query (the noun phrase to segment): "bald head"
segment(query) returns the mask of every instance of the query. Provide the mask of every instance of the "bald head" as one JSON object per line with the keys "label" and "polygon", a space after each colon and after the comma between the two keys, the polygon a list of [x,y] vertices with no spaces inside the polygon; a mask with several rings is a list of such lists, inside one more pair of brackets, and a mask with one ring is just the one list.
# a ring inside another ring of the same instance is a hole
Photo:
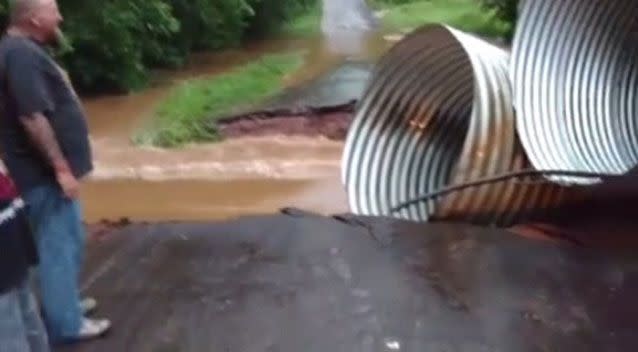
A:
{"label": "bald head", "polygon": [[56,0],[10,0],[10,19],[12,27],[19,28],[21,32],[25,32],[36,40],[44,42],[49,42],[56,39],[62,19]]}
{"label": "bald head", "polygon": [[31,14],[35,12],[41,6],[48,2],[51,2],[51,0],[10,0],[10,18],[12,23],[18,23],[22,21],[28,20]]}

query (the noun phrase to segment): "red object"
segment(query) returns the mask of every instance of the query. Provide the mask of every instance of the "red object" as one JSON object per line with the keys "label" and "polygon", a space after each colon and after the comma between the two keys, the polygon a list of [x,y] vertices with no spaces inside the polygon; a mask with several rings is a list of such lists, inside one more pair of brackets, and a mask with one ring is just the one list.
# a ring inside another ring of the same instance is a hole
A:
{"label": "red object", "polygon": [[9,176],[5,174],[0,172],[0,200],[11,200],[17,198],[19,195],[16,187],[13,181]]}

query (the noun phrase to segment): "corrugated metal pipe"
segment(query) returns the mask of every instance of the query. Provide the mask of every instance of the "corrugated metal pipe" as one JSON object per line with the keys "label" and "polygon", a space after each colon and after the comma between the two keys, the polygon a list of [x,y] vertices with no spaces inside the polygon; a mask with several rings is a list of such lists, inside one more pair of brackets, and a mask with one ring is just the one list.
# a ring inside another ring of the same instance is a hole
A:
{"label": "corrugated metal pipe", "polygon": [[400,41],[381,58],[361,99],[347,138],[342,161],[342,180],[348,193],[351,210],[357,214],[394,216],[420,221],[435,219],[456,219],[485,224],[509,225],[534,214],[554,209],[567,199],[580,197],[580,192],[571,192],[542,178],[531,181],[532,174],[522,173],[517,177],[505,178],[433,197],[395,209],[397,205],[425,194],[431,194],[451,186],[507,173],[526,171],[531,167],[518,140],[509,74],[509,56],[507,52],[478,38],[443,25],[427,25],[416,30]]}
{"label": "corrugated metal pipe", "polygon": [[[535,168],[540,170],[554,169],[621,174],[625,173],[638,163],[638,0],[593,1],[571,0],[533,0],[523,2],[514,38],[510,71],[515,94],[514,104],[518,115],[517,129],[528,157]],[[591,184],[600,180],[587,178],[552,176],[552,180],[568,184]]]}

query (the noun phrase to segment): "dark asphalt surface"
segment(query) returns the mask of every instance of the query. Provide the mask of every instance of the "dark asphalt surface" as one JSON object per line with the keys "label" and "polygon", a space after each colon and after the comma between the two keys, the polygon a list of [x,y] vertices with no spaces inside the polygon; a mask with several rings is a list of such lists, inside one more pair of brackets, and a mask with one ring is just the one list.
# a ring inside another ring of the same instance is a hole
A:
{"label": "dark asphalt surface", "polygon": [[374,64],[365,62],[348,61],[340,64],[319,77],[314,79],[299,86],[290,88],[266,102],[261,108],[266,110],[274,109],[301,107],[318,107],[342,105],[354,100],[359,100],[362,95],[372,71]]}
{"label": "dark asphalt surface", "polygon": [[633,257],[524,239],[501,230],[446,224],[415,224],[384,219],[346,218],[348,222],[294,212],[290,215],[249,217],[221,223],[129,225],[91,243],[84,285],[87,293],[100,299],[99,315],[111,317],[116,328],[105,339],[60,349],[64,351],[241,351],[426,351],[430,352],[547,351],[634,351],[638,343],[638,261]]}

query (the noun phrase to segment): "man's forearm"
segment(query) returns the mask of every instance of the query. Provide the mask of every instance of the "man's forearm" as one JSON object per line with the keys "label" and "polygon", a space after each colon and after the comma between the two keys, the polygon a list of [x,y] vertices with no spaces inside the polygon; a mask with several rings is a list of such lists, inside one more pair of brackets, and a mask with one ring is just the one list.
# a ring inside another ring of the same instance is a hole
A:
{"label": "man's forearm", "polygon": [[59,145],[54,131],[46,117],[40,113],[37,113],[32,116],[21,118],[21,121],[24,126],[27,133],[32,141],[49,162],[56,172],[69,171],[68,163]]}

